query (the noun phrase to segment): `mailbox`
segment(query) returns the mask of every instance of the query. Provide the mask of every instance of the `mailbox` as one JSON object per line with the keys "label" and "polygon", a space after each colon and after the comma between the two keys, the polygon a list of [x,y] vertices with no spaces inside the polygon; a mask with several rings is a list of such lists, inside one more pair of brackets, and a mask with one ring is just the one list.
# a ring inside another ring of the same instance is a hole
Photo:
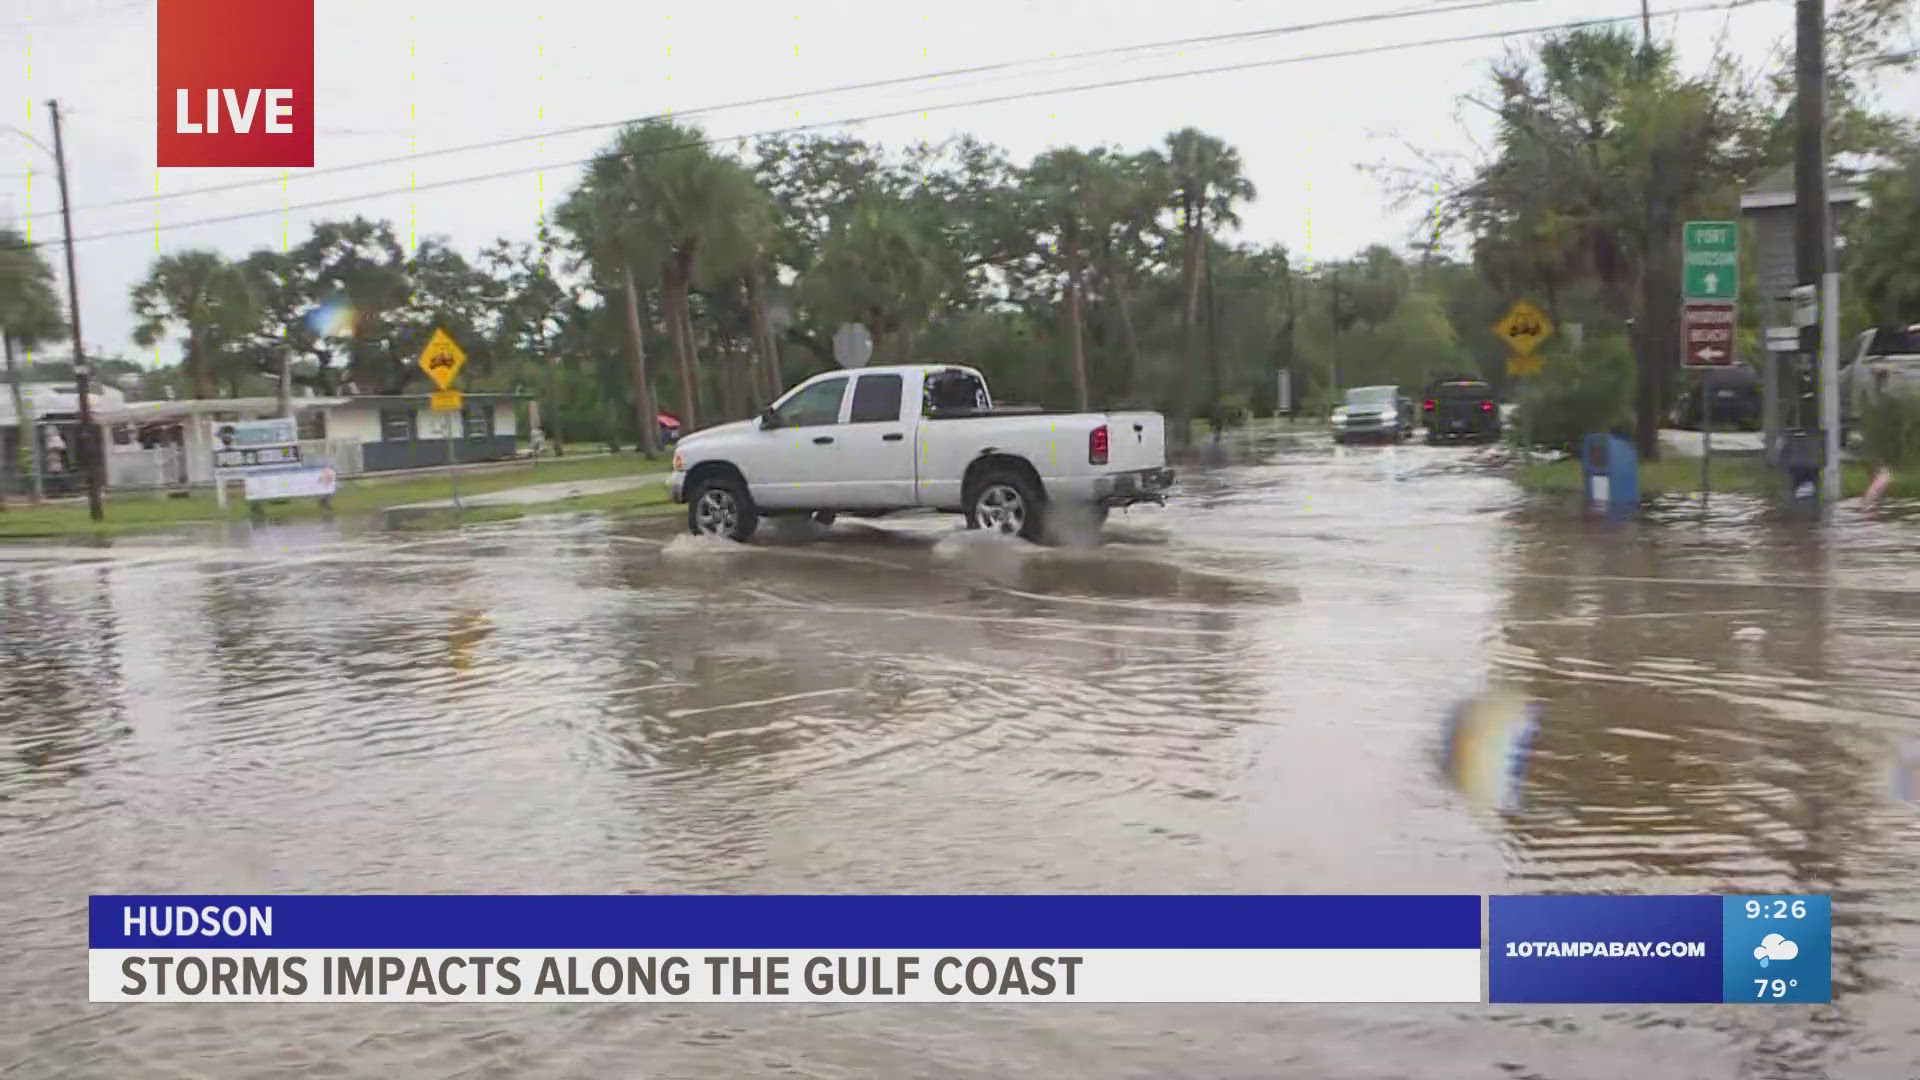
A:
{"label": "mailbox", "polygon": [[1795,429],[1782,433],[1779,462],[1788,476],[1790,496],[1797,500],[1809,500],[1817,498],[1820,471],[1824,463],[1824,443],[1823,432],[1817,430]]}
{"label": "mailbox", "polygon": [[1582,438],[1581,455],[1584,494],[1589,503],[1603,507],[1610,513],[1631,512],[1637,509],[1639,500],[1637,470],[1637,456],[1631,441],[1617,434],[1588,434]]}

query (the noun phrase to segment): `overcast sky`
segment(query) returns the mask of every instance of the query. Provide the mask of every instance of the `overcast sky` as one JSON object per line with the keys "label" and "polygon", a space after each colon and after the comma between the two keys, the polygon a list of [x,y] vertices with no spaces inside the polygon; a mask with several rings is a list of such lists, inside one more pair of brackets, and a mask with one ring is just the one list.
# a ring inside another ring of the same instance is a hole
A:
{"label": "overcast sky", "polygon": [[[711,136],[731,136],[1070,85],[1616,16],[1639,14],[1638,0],[1517,0],[1472,10],[1446,10],[1467,0],[1179,0],[981,0],[945,5],[859,0],[799,7],[728,0],[688,5],[577,0],[487,4],[464,0],[316,0],[316,164],[322,169],[547,130],[788,94],[807,94],[795,101],[698,113]],[[62,101],[78,237],[139,228],[140,234],[82,241],[77,247],[83,323],[89,349],[156,360],[132,345],[127,293],[158,252],[208,246],[236,258],[257,247],[299,243],[313,220],[359,214],[392,219],[404,244],[441,234],[470,256],[497,236],[525,240],[578,174],[575,165],[610,137],[606,130],[310,177],[252,170],[155,170],[155,0],[7,0],[0,22],[0,120],[51,143],[45,99]],[[1486,96],[1488,62],[1525,38],[1446,44],[937,110],[858,124],[855,133],[893,146],[970,132],[1024,159],[1055,145],[1144,147],[1184,124],[1199,126],[1238,147],[1259,199],[1243,211],[1245,239],[1285,243],[1305,261],[1342,257],[1371,242],[1403,245],[1417,214],[1390,210],[1380,185],[1356,166],[1414,159],[1412,145],[1434,154],[1471,154],[1491,118],[1460,95]],[[1655,35],[1677,41],[1687,65],[1704,63],[1719,38],[1754,65],[1791,43],[1792,2],[1772,0],[1734,11],[1655,16]],[[47,242],[60,236],[57,190],[46,158],[17,135],[0,130],[0,216]],[[1412,16],[1216,44],[1079,59],[839,94],[809,93],[850,83],[1387,12]],[[547,164],[545,171],[409,194],[406,186]],[[1888,105],[1920,113],[1920,79],[1885,87]],[[259,187],[154,201],[161,194],[258,178]],[[264,215],[222,224],[166,229],[169,223],[253,211]],[[282,201],[351,200],[282,214]],[[1654,12],[1701,5],[1701,0],[1653,0]]]}

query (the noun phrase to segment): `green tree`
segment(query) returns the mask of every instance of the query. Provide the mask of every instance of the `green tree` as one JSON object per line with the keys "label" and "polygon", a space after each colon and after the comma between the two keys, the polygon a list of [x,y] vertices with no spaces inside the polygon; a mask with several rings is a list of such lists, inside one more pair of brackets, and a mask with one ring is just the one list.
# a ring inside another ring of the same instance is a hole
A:
{"label": "green tree", "polygon": [[1853,281],[1875,322],[1902,325],[1920,321],[1920,146],[1914,146],[1899,160],[1875,175],[1868,183],[1869,206],[1852,224],[1849,248]]}
{"label": "green tree", "polygon": [[1730,68],[1718,63],[1706,76],[1683,77],[1669,47],[1643,47],[1629,31],[1585,28],[1546,39],[1532,56],[1502,61],[1494,70],[1499,122],[1495,154],[1466,181],[1444,190],[1437,218],[1443,227],[1462,226],[1473,236],[1476,262],[1496,286],[1511,294],[1540,290],[1552,315],[1559,316],[1560,294],[1571,284],[1590,285],[1614,321],[1634,326],[1636,443],[1644,458],[1658,457],[1657,433],[1678,359],[1678,229],[1689,216],[1732,216],[1738,186],[1766,161],[1756,153],[1751,102],[1730,80]]}
{"label": "green tree", "polygon": [[136,344],[150,348],[169,332],[177,331],[183,335],[183,365],[196,397],[212,398],[219,380],[236,381],[245,364],[242,349],[259,324],[258,308],[246,270],[210,250],[189,250],[161,256],[154,261],[146,278],[131,291],[131,310],[137,321],[133,335]]}
{"label": "green tree", "polygon": [[[1179,442],[1190,442],[1194,405],[1194,376],[1200,368],[1201,294],[1201,258],[1212,227],[1238,225],[1235,204],[1255,198],[1255,188],[1244,176],[1238,152],[1220,140],[1191,127],[1167,135],[1164,146],[1165,161],[1184,246],[1182,270],[1185,293],[1182,320],[1186,371],[1174,424]],[[1220,386],[1216,350],[1211,352],[1209,391],[1217,396]]]}
{"label": "green tree", "polygon": [[1068,362],[1079,410],[1089,408],[1088,376],[1082,304],[1084,291],[1083,271],[1094,230],[1094,165],[1087,154],[1076,149],[1061,149],[1039,155],[1023,177],[1033,205],[1036,249],[1047,271],[1063,279],[1065,315],[1068,328]]}
{"label": "green tree", "polygon": [[[592,285],[603,301],[589,317],[589,324],[605,333],[611,311],[618,311],[628,351],[638,440],[649,457],[660,451],[641,309],[640,289],[651,285],[660,269],[663,240],[645,205],[650,190],[635,155],[664,140],[660,133],[636,126],[624,130],[610,148],[599,153],[589,164],[582,181],[555,211],[556,225],[570,236],[576,265],[589,271]],[[681,417],[683,424],[691,424],[691,417]]]}
{"label": "green tree", "polygon": [[3,349],[17,431],[20,435],[14,467],[29,471],[34,502],[40,498],[38,441],[28,434],[33,431],[15,355],[16,347],[29,350],[44,341],[54,338],[64,330],[60,305],[55,292],[53,271],[36,246],[28,243],[23,235],[9,228],[0,228],[0,345]]}

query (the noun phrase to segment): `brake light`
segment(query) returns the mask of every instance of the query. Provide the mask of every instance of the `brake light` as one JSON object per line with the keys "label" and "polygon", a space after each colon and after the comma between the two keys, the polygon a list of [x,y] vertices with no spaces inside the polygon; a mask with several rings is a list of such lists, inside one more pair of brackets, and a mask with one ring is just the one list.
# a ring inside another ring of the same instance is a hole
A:
{"label": "brake light", "polygon": [[1489,413],[1494,411],[1494,403],[1491,401],[1483,401],[1481,404],[1481,411]]}
{"label": "brake light", "polygon": [[1103,465],[1108,463],[1109,457],[1109,432],[1107,426],[1101,425],[1091,431],[1089,439],[1089,463],[1097,465]]}
{"label": "brake light", "polygon": [[1424,411],[1428,412],[1432,412],[1436,410],[1436,401],[1433,399],[1425,399],[1423,407]]}

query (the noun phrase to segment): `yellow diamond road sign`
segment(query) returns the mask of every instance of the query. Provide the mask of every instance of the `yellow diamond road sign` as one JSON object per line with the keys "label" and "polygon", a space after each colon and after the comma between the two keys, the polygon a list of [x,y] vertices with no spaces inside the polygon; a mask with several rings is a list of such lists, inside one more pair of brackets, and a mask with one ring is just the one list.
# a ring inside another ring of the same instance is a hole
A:
{"label": "yellow diamond road sign", "polygon": [[461,391],[455,390],[444,390],[430,394],[430,406],[433,411],[440,412],[459,411],[463,405],[463,395]]}
{"label": "yellow diamond road sign", "polygon": [[1538,375],[1542,367],[1541,357],[1530,355],[1515,355],[1508,358],[1506,371],[1510,375],[1515,376]]}
{"label": "yellow diamond road sign", "polygon": [[1543,311],[1523,300],[1516,302],[1505,316],[1494,325],[1494,330],[1518,356],[1530,356],[1556,329]]}
{"label": "yellow diamond road sign", "polygon": [[418,364],[443,391],[449,387],[466,361],[465,353],[444,329],[437,329],[420,356]]}

